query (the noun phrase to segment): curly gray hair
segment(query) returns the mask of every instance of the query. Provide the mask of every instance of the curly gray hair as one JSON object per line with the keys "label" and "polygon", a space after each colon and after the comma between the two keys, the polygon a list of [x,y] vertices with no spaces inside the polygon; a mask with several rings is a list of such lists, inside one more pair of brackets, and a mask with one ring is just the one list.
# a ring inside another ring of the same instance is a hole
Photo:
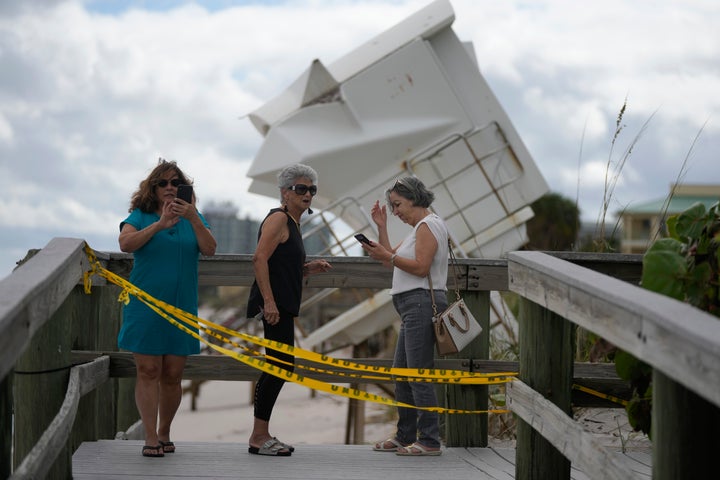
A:
{"label": "curly gray hair", "polygon": [[[277,175],[278,187],[282,189],[286,189],[292,186],[298,178],[309,178],[313,184],[317,185],[318,176],[316,171],[312,167],[299,163],[287,166],[280,171]],[[282,202],[282,192],[280,198]]]}

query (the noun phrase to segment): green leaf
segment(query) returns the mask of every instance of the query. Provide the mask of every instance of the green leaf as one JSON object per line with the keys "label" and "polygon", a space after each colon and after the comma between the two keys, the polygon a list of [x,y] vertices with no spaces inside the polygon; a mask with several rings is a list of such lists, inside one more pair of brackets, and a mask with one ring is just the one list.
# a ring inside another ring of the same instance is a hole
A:
{"label": "green leaf", "polygon": [[668,218],[666,222],[667,227],[668,231],[668,236],[674,239],[679,239],[677,232],[677,227],[678,215],[673,215]]}
{"label": "green leaf", "polygon": [[634,397],[629,403],[626,409],[628,416],[628,422],[635,431],[641,431],[646,434],[650,434],[651,424],[651,402],[645,399]]}
{"label": "green leaf", "polygon": [[706,209],[702,203],[697,202],[681,213],[678,217],[676,227],[676,231],[679,239],[697,239],[701,234],[707,220]]}
{"label": "green leaf", "polygon": [[645,363],[637,359],[637,358],[626,352],[618,349],[615,355],[615,363],[616,371],[619,377],[624,380],[631,381],[651,373],[650,367]]}
{"label": "green leaf", "polygon": [[[684,288],[683,284],[687,271],[687,266],[685,258],[675,251],[669,248],[664,250],[659,248],[653,248],[662,241],[657,241],[643,257],[643,269],[641,279],[641,283],[642,287],[647,289],[682,301],[684,298]],[[669,239],[662,239],[671,241],[680,246],[679,242]]]}
{"label": "green leaf", "polygon": [[689,303],[694,306],[700,308],[705,304],[705,298],[711,299],[712,295],[711,281],[713,274],[711,266],[706,262],[702,262],[689,271],[688,280],[686,287],[686,296]]}
{"label": "green leaf", "polygon": [[676,239],[670,238],[661,238],[654,242],[646,252],[646,254],[650,252],[663,251],[675,252],[679,255],[682,254],[684,248],[684,244]]}

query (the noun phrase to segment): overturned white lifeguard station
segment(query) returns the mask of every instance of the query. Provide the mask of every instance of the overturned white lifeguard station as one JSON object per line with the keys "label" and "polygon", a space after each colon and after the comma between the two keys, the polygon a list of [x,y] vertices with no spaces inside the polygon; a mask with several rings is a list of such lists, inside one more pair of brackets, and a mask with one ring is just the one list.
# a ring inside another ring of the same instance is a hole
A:
{"label": "overturned white lifeguard station", "polygon": [[[527,243],[525,223],[534,215],[529,205],[548,191],[547,185],[504,110],[481,75],[471,44],[462,43],[451,28],[455,15],[448,0],[438,0],[326,67],[317,59],[287,90],[248,115],[265,139],[248,172],[251,192],[277,198],[276,172],[289,164],[301,162],[318,170],[320,189],[312,204],[322,218],[303,228],[306,238],[324,230],[328,254],[343,255],[357,248],[353,234],[362,231],[372,238],[378,238],[368,212],[376,200],[384,201],[384,193],[400,176],[415,175],[437,195],[431,209],[447,222],[458,256],[496,258]],[[355,345],[398,319],[387,291],[382,291],[307,336],[300,345],[308,349],[325,342]],[[396,245],[408,232],[408,226],[393,217],[388,224],[391,243]]]}

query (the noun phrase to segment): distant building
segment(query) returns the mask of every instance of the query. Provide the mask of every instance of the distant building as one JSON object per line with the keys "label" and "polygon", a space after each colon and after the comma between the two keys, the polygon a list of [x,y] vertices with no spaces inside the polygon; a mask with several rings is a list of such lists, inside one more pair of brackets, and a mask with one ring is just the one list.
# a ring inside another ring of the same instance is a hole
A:
{"label": "distant building", "polygon": [[663,198],[633,206],[619,213],[623,234],[621,244],[621,253],[644,253],[651,244],[657,239],[667,236],[666,222],[668,217],[682,212],[694,204],[699,202],[709,207],[720,200],[720,185],[703,185],[679,184],[671,187],[668,197]]}
{"label": "distant building", "polygon": [[257,244],[257,235],[260,222],[249,218],[243,219],[238,219],[238,208],[229,202],[218,204],[211,203],[202,209],[202,213],[210,226],[217,243],[216,253],[221,254],[250,254],[254,252]]}
{"label": "distant building", "polygon": [[[202,213],[209,224],[217,243],[216,254],[253,254],[257,244],[257,236],[261,222],[248,218],[238,219],[238,208],[230,202],[217,203],[211,203],[202,209]],[[329,241],[329,231],[325,228],[315,229],[316,233],[309,238],[304,239],[305,250],[307,255],[316,255],[323,250]],[[312,228],[308,225],[303,230]]]}

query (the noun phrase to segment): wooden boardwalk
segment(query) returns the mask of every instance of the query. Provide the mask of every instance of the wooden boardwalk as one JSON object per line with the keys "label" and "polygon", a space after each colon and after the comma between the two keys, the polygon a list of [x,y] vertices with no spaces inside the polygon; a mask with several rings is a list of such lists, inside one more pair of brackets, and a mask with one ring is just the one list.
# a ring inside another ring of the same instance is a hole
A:
{"label": "wooden boardwalk", "polygon": [[[177,452],[161,458],[147,458],[140,455],[143,442],[130,440],[102,440],[83,443],[73,456],[73,479],[78,480],[105,480],[184,479],[238,479],[339,480],[366,480],[411,478],[415,480],[463,479],[482,480],[515,480],[515,450],[510,448],[446,448],[440,457],[403,457],[390,453],[372,452],[370,445],[296,445],[296,452],[290,457],[266,457],[248,454],[246,443],[177,442]],[[637,479],[652,478],[651,454],[636,452],[623,455],[631,464]],[[571,478],[575,480],[591,480],[588,476],[573,468]]]}

